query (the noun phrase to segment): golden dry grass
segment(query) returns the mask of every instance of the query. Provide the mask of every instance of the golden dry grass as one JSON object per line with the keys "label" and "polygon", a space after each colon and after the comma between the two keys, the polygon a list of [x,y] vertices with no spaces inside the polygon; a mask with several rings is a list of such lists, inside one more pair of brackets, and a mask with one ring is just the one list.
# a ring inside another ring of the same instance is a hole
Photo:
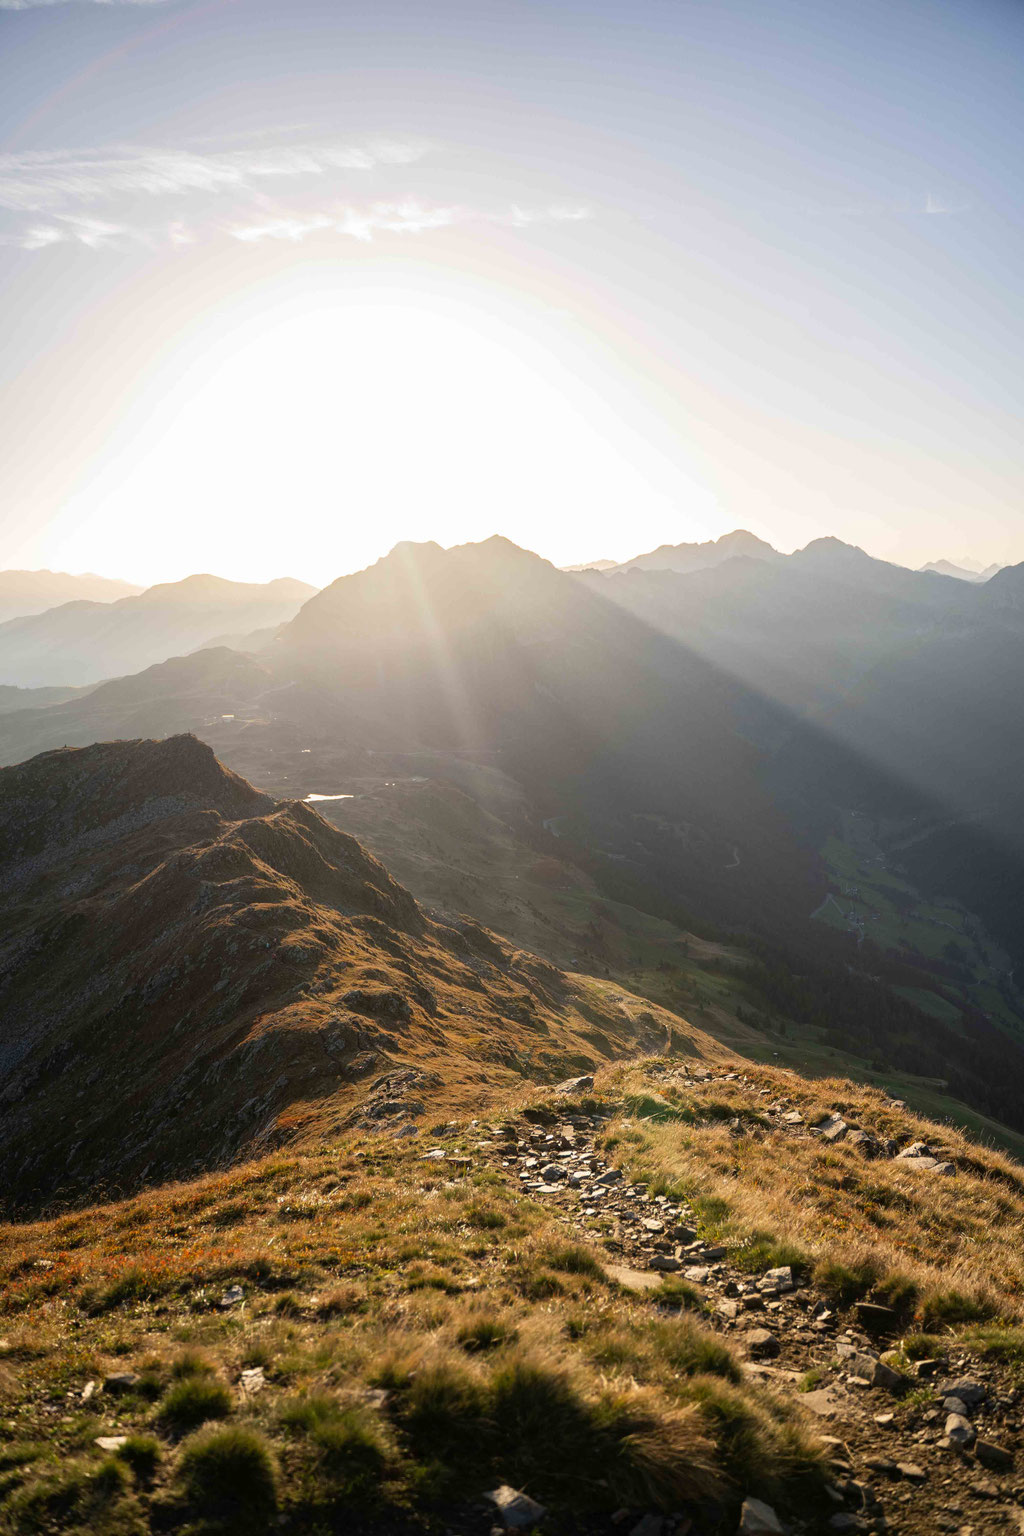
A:
{"label": "golden dry grass", "polygon": [[[632,1097],[633,1108],[610,1128],[614,1157],[636,1175],[686,1194],[702,1217],[704,1231],[736,1246],[770,1252],[772,1245],[805,1255],[824,1278],[831,1263],[879,1279],[901,1275],[918,1288],[918,1311],[932,1322],[969,1320],[971,1311],[1016,1320],[1024,1314],[1024,1169],[1004,1153],[979,1146],[954,1127],[930,1122],[894,1105],[883,1092],[841,1079],[806,1080],[783,1070],[741,1064],[742,1080],[699,1083],[676,1075],[662,1060],[609,1070],[599,1080],[599,1089]],[[925,1141],[958,1167],[956,1177],[931,1176],[895,1159],[870,1159],[843,1141],[833,1145],[782,1129],[764,1111],[782,1099],[811,1125],[827,1111],[838,1111],[850,1123],[882,1138]],[[654,1092],[668,1103],[661,1115],[647,1101]],[[962,1308],[949,1299],[956,1293],[966,1301]]]}
{"label": "golden dry grass", "polygon": [[[0,1533],[67,1528],[122,1533],[193,1528],[195,1490],[211,1477],[252,1477],[266,1516],[296,1531],[343,1518],[413,1518],[428,1528],[430,1508],[476,1499],[496,1482],[510,1481],[557,1509],[675,1508],[711,1498],[732,1521],[739,1498],[752,1490],[781,1503],[806,1497],[819,1483],[820,1454],[797,1409],[743,1378],[731,1353],[692,1316],[660,1314],[649,1299],[629,1296],[606,1278],[598,1255],[571,1239],[557,1219],[472,1154],[479,1129],[446,1132],[442,1144],[471,1158],[466,1169],[421,1161],[422,1148],[373,1136],[259,1161],[224,1175],[158,1189],[130,1201],[0,1230]],[[115,1453],[113,1470],[94,1443],[100,1435],[129,1435],[135,1450]],[[139,1380],[121,1395],[84,1388],[126,1370]],[[246,1392],[242,1372],[262,1369],[262,1390]],[[234,1284],[245,1292],[241,1305],[219,1305]]]}

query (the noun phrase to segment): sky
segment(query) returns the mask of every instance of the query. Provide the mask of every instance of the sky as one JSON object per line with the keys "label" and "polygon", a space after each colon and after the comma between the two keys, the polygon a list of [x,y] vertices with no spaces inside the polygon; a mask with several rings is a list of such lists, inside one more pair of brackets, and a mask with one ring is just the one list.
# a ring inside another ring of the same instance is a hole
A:
{"label": "sky", "polygon": [[559,564],[613,558],[745,527],[787,551],[827,533],[912,566],[938,557],[1024,561],[1024,92],[1024,4],[1010,0],[482,0],[0,0],[0,566],[93,571],[147,583],[205,570],[247,581],[292,575],[320,584],[370,563],[402,538],[454,544],[500,532]]}

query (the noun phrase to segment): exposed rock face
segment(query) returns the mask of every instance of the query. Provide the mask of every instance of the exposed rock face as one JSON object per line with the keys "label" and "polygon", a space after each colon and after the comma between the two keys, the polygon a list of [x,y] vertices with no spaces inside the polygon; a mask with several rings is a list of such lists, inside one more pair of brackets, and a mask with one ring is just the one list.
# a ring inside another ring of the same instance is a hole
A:
{"label": "exposed rock face", "polygon": [[[402,1076],[395,1095],[380,1089],[389,1069],[431,1060],[437,1071],[416,1081],[440,1084],[449,1056],[472,1054],[474,1067],[458,1074],[463,1084],[521,1071],[523,1059],[549,1081],[595,1061],[584,1037],[593,1026],[572,1005],[573,988],[557,970],[486,935],[433,924],[385,868],[303,802],[276,803],[221,767],[209,748],[190,736],[162,741],[115,742],[46,755],[0,772],[0,1183],[11,1210],[219,1165],[244,1151],[266,1147],[318,1115],[354,1115],[370,1077],[373,1119],[409,1123],[425,1106]],[[626,1048],[622,1013],[611,1005],[603,1022],[611,1051]]]}

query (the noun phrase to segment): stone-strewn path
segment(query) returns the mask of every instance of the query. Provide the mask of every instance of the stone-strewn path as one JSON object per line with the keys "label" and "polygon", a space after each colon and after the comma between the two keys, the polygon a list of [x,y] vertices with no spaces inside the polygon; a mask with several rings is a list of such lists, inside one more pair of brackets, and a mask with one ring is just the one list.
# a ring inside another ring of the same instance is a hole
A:
{"label": "stone-strewn path", "polygon": [[[1014,1463],[1024,1397],[1000,1367],[971,1360],[955,1348],[941,1361],[919,1361],[908,1379],[878,1358],[897,1337],[897,1319],[889,1309],[864,1303],[842,1316],[786,1267],[754,1277],[729,1264],[725,1249],[702,1241],[692,1210],[627,1179],[595,1146],[606,1118],[574,1109],[573,1096],[593,1086],[591,1079],[565,1084],[566,1109],[493,1127],[477,1151],[531,1197],[548,1204],[572,1231],[605,1248],[608,1276],[638,1293],[659,1286],[663,1278],[677,1276],[696,1289],[708,1310],[708,1325],[728,1337],[753,1373],[778,1390],[795,1393],[832,1450],[834,1514],[823,1522],[781,1524],[772,1511],[750,1499],[739,1529],[746,1536],[785,1531],[897,1533],[901,1536],[1024,1532],[1024,1485]],[[922,1175],[954,1175],[956,1170],[919,1143],[901,1152],[849,1127],[835,1114],[812,1129],[784,1102],[765,1105],[776,1130],[828,1139],[863,1137],[865,1154],[920,1160]],[[700,1536],[695,1527],[646,1514],[636,1527],[636,1536]],[[747,1082],[741,1074],[679,1068],[678,1080]]]}

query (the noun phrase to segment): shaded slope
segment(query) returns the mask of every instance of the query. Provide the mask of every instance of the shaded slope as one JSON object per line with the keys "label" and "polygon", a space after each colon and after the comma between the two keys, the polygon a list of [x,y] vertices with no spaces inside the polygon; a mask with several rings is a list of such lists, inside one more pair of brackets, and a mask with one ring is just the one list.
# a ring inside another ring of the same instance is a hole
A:
{"label": "shaded slope", "polygon": [[[756,701],[726,673],[644,620],[621,610],[604,595],[603,584],[571,577],[501,538],[444,551],[430,545],[401,547],[371,569],[337,582],[306,604],[282,637],[274,664],[373,730],[359,738],[377,745],[464,755],[497,766],[523,784],[536,813],[545,818],[566,813],[578,819],[577,837],[601,848],[604,858],[638,865],[723,920],[760,923],[773,903],[781,913],[806,910],[816,890],[814,867],[758,783],[758,752],[743,736],[743,721]],[[689,829],[669,857],[665,836],[648,835],[660,822]],[[732,862],[737,842],[745,846],[742,868]]]}
{"label": "shaded slope", "polygon": [[[428,921],[411,896],[355,842],[301,803],[276,804],[221,767],[208,748],[188,737],[163,742],[121,742],[50,754],[0,773],[0,1168],[6,1198],[13,1206],[220,1165],[250,1147],[271,1145],[319,1116],[332,1124],[355,1112],[369,1085],[395,1068],[426,1068],[435,1087],[451,1079],[450,1094],[478,1096],[482,1082],[551,1077],[636,1046],[637,1039],[664,1040],[679,1021],[589,993],[586,986],[468,924],[449,928]],[[402,1102],[373,1112],[409,1119]]]}

